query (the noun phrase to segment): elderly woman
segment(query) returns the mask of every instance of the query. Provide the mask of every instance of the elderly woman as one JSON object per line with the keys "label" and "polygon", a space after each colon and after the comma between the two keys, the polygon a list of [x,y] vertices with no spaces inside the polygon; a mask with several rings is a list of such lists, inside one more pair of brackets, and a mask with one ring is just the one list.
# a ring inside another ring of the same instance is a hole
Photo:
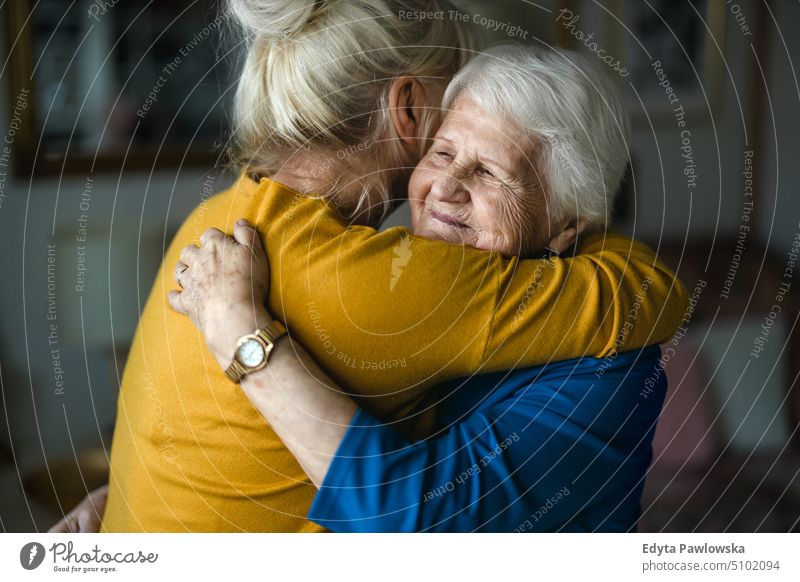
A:
{"label": "elderly woman", "polygon": [[[297,461],[230,377],[252,382],[247,367],[220,368],[189,319],[170,310],[165,297],[174,271],[182,281],[197,249],[180,251],[211,226],[232,233],[237,216],[249,219],[265,242],[270,264],[269,308],[328,374],[366,410],[412,434],[429,434],[438,404],[434,386],[479,371],[496,371],[589,355],[602,356],[663,341],[676,330],[684,313],[685,291],[648,248],[618,235],[585,235],[574,257],[554,260],[515,258],[529,238],[511,237],[497,253],[423,238],[395,228],[378,234],[373,228],[404,190],[438,123],[441,97],[469,44],[460,23],[399,18],[399,10],[447,7],[446,3],[417,0],[351,0],[347,2],[232,0],[233,14],[252,33],[235,105],[235,161],[243,174],[233,187],[201,204],[177,232],[143,312],[122,381],[111,461],[110,484],[103,531],[322,531],[305,517],[317,491]],[[588,119],[588,135],[549,135],[555,158],[569,154],[569,172],[551,175],[562,183],[547,200],[550,220],[536,236],[564,252],[585,224],[603,225],[625,160],[593,155],[589,134],[622,135],[615,122]],[[224,322],[212,317],[204,327],[225,349],[264,320],[253,310],[249,291],[246,298],[232,296]],[[443,205],[431,217],[466,234],[468,219]],[[475,166],[463,180],[503,184],[491,171]],[[592,182],[606,197],[584,196],[587,172],[603,177]],[[494,242],[484,231],[474,243],[489,249]],[[200,241],[211,244],[223,234],[213,229]],[[280,331],[277,325],[260,331],[267,339]],[[644,281],[651,281],[643,299],[636,299]],[[247,344],[256,357],[260,338]],[[627,314],[636,307],[635,323]]]}
{"label": "elderly woman", "polygon": [[[184,291],[172,293],[172,305],[199,326],[222,369],[249,370],[240,385],[320,489],[308,517],[334,531],[525,531],[529,530],[626,531],[635,528],[639,512],[639,499],[650,458],[650,444],[666,388],[657,347],[621,354],[609,360],[586,358],[446,383],[437,393],[440,418],[435,436],[425,441],[409,441],[344,395],[294,337],[287,337],[263,305],[268,279],[262,275],[269,266],[256,232],[243,221],[234,228],[235,241],[214,230],[205,235],[202,248],[188,247],[177,277]],[[616,188],[620,174],[581,176],[565,172],[563,152],[552,152],[552,140],[570,144],[582,139],[573,133],[587,132],[594,142],[599,165],[612,166],[626,152],[624,142],[613,140],[610,129],[622,120],[618,100],[605,81],[569,52],[502,46],[470,61],[451,83],[443,103],[448,112],[429,150],[411,175],[409,196],[414,234],[506,254],[536,255],[548,247],[564,250],[586,224],[598,224],[605,216],[593,214],[592,198],[609,199],[597,193]],[[253,329],[271,329],[267,351],[245,335]],[[642,300],[652,280],[644,279],[640,291]],[[654,390],[645,397],[640,395],[647,382]]]}

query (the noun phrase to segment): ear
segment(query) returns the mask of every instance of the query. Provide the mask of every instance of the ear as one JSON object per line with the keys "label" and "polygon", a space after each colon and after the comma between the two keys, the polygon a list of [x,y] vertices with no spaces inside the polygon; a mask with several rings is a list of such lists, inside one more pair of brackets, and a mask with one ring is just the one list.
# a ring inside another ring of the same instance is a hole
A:
{"label": "ear", "polygon": [[393,81],[389,91],[389,101],[390,115],[397,134],[405,146],[415,146],[420,128],[420,108],[424,106],[424,89],[416,78],[409,76],[402,76]]}
{"label": "ear", "polygon": [[575,242],[579,234],[584,231],[588,224],[584,219],[574,219],[564,224],[562,230],[555,235],[547,244],[547,248],[555,253],[560,254],[568,250]]}

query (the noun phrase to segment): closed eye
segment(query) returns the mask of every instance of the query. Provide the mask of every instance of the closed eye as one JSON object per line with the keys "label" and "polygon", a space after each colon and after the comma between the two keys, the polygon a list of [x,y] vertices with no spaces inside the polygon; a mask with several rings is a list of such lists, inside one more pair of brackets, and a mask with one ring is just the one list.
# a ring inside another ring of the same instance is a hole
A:
{"label": "closed eye", "polygon": [[454,157],[449,152],[439,150],[441,151],[436,151],[436,155],[441,158],[446,160],[450,160]]}
{"label": "closed eye", "polygon": [[490,171],[487,169],[483,167],[478,167],[476,170],[476,174],[480,176],[491,178],[495,178],[494,174]]}

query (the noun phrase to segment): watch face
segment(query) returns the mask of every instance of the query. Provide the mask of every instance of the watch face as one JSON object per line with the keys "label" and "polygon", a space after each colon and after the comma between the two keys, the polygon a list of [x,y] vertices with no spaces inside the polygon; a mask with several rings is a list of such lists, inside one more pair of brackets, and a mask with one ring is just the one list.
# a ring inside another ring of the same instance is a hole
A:
{"label": "watch face", "polygon": [[261,343],[254,339],[248,339],[239,346],[238,353],[238,360],[245,366],[249,368],[254,368],[258,366],[264,361],[265,357],[264,349]]}

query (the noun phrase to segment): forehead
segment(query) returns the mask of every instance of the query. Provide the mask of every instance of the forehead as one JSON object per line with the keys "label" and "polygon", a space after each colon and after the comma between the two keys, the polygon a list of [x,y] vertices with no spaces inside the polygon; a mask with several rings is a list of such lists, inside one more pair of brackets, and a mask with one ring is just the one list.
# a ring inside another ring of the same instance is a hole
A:
{"label": "forehead", "polygon": [[524,163],[529,163],[535,148],[534,140],[516,123],[508,119],[489,113],[468,96],[462,95],[457,98],[446,115],[436,137],[451,141],[456,147],[472,150],[479,157],[484,154],[505,165],[518,165]]}

